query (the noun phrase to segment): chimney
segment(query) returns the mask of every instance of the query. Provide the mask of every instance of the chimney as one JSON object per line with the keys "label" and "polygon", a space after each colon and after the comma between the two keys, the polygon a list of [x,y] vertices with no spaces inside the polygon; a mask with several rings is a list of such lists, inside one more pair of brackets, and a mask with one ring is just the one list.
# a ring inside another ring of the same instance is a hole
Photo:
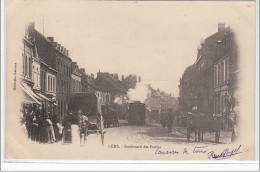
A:
{"label": "chimney", "polygon": [[61,48],[61,44],[58,44],[57,48],[60,52]]}
{"label": "chimney", "polygon": [[54,42],[52,43],[55,48],[57,48],[58,44],[57,42]]}
{"label": "chimney", "polygon": [[67,55],[69,58],[69,50],[67,50]]}
{"label": "chimney", "polygon": [[100,71],[97,73],[97,77],[101,76],[102,73]]}
{"label": "chimney", "polygon": [[85,73],[85,68],[80,68],[80,71],[84,73]]}
{"label": "chimney", "polygon": [[54,37],[46,37],[48,38],[50,42],[54,42]]}
{"label": "chimney", "polygon": [[225,23],[221,22],[219,22],[218,25],[218,32],[219,32],[225,29]]}
{"label": "chimney", "polygon": [[28,25],[28,29],[30,30],[31,29],[35,29],[35,22],[30,22]]}
{"label": "chimney", "polygon": [[122,75],[121,80],[124,81],[124,75]]}
{"label": "chimney", "polygon": [[61,52],[63,52],[64,48],[65,47],[61,46]]}
{"label": "chimney", "polygon": [[116,74],[115,72],[114,77],[116,80],[119,80],[117,72]]}

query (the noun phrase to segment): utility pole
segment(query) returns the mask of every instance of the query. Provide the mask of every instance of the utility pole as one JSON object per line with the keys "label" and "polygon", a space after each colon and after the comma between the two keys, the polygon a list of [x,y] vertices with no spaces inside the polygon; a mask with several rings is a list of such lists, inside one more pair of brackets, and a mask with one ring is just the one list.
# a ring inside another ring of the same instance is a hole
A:
{"label": "utility pole", "polygon": [[43,36],[44,34],[44,14],[43,16]]}

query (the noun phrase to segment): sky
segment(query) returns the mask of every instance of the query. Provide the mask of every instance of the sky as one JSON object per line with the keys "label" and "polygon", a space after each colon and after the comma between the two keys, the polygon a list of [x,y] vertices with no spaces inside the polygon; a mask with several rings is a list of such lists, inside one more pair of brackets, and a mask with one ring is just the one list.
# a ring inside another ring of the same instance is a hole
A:
{"label": "sky", "polygon": [[[19,9],[18,6],[13,9],[18,11],[24,17],[21,17],[21,24],[27,22],[35,22],[36,28],[47,37],[52,35],[55,41],[59,42],[63,46],[70,51],[70,56],[81,68],[85,68],[87,73],[91,73],[96,74],[99,70],[103,72],[117,73],[120,75],[136,74],[142,77],[142,81],[150,84],[154,87],[177,96],[179,95],[179,80],[185,69],[196,61],[197,51],[197,46],[201,40],[217,32],[217,26],[218,22],[224,22],[228,25],[235,26],[242,20],[248,20],[240,11],[248,8],[247,3],[227,2],[197,2],[143,1],[70,1],[33,1],[25,0],[17,3],[21,3]],[[15,16],[17,13],[9,13],[10,16],[19,19],[19,16]]]}

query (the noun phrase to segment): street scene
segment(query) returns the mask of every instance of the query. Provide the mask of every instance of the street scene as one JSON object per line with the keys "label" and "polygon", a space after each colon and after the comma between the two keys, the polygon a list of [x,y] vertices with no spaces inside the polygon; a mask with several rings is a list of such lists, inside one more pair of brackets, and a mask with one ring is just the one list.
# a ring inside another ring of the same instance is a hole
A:
{"label": "street scene", "polygon": [[197,46],[197,54],[192,64],[183,69],[178,81],[174,87],[178,88],[177,94],[156,86],[148,79],[143,77],[137,70],[128,75],[99,70],[94,73],[88,73],[85,68],[71,58],[69,49],[65,47],[52,36],[46,36],[36,28],[37,23],[31,21],[26,27],[22,42],[23,46],[20,87],[23,91],[23,100],[21,100],[20,121],[24,135],[30,140],[40,144],[61,145],[74,145],[83,147],[92,143],[100,143],[106,145],[123,143],[164,145],[164,143],[171,144],[177,143],[182,144],[196,143],[211,144],[226,144],[234,142],[239,135],[239,88],[238,84],[239,76],[239,60],[238,47],[235,37],[235,31],[223,22],[215,23],[215,32],[200,40]]}

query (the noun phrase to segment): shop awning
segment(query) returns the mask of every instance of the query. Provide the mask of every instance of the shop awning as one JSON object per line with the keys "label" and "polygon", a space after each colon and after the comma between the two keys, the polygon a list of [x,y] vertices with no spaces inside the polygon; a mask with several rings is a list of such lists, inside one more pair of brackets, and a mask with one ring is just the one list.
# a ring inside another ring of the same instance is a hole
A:
{"label": "shop awning", "polygon": [[47,98],[47,97],[40,93],[38,93],[36,94],[44,100],[50,101],[51,103],[51,99]]}
{"label": "shop awning", "polygon": [[22,86],[35,98],[40,101],[44,100],[37,95],[35,95],[37,94],[33,92],[31,88],[32,87],[30,87],[25,83],[21,83]]}
{"label": "shop awning", "polygon": [[40,101],[37,100],[34,96],[34,94],[33,96],[29,90],[32,90],[28,87],[29,88],[26,88],[23,86],[28,84],[22,84],[22,88],[25,93],[25,97],[24,95],[22,102],[25,103],[30,103],[28,104],[36,103],[40,105],[41,105]]}

